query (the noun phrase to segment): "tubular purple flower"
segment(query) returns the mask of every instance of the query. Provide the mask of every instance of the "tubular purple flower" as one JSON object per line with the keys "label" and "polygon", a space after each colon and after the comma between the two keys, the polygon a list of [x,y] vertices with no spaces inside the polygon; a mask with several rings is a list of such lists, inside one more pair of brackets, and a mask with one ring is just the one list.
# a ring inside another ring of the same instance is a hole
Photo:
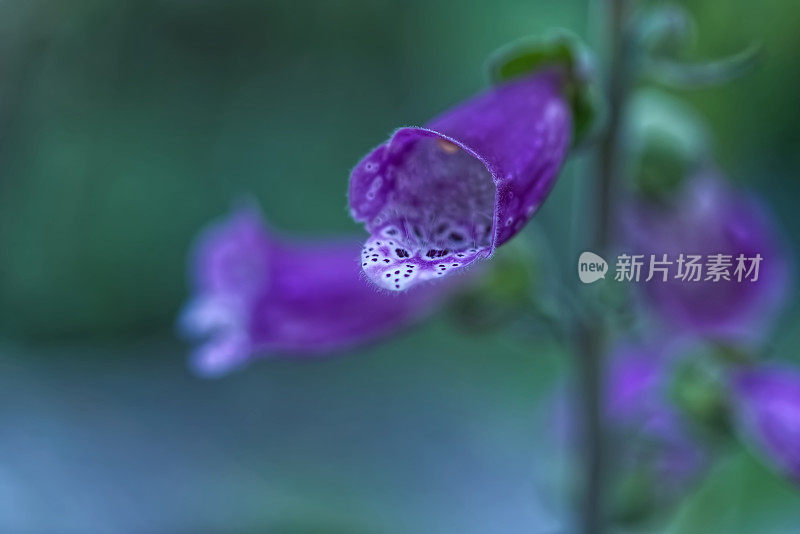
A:
{"label": "tubular purple flower", "polygon": [[358,243],[344,239],[300,242],[281,239],[269,232],[255,208],[238,209],[224,220],[212,226],[199,237],[190,261],[194,295],[182,314],[179,324],[185,335],[205,339],[193,353],[191,359],[194,368],[200,375],[217,376],[243,364],[259,354],[318,355],[347,349],[374,339],[410,323],[431,308],[443,295],[442,291],[425,291],[407,295],[392,295],[379,292],[362,278],[356,259]]}
{"label": "tubular purple flower", "polygon": [[[617,489],[625,488],[626,481],[646,479],[649,483],[643,487],[636,485],[637,490],[648,492],[624,498],[614,506],[621,508],[616,512],[623,514],[639,505],[643,499],[659,511],[685,494],[686,490],[702,476],[709,463],[709,450],[694,432],[690,421],[672,401],[670,396],[673,369],[680,346],[659,340],[649,340],[646,344],[630,341],[621,342],[612,349],[604,378],[604,392],[603,421],[608,438],[615,450],[614,483]],[[555,434],[563,437],[568,445],[573,446],[582,438],[573,395],[561,390],[555,400],[556,404],[551,408],[554,418],[549,424],[556,430]]]}
{"label": "tubular purple flower", "polygon": [[[659,275],[643,285],[643,301],[670,327],[676,329],[678,333],[711,338],[719,341],[751,344],[759,341],[784,302],[789,282],[789,264],[778,233],[765,207],[755,198],[733,188],[713,171],[703,171],[686,179],[681,189],[664,203],[639,199],[630,205],[624,220],[624,232],[632,253],[643,254],[646,268],[652,253],[660,261],[664,253],[674,263],[682,254],[686,260],[691,255],[700,257],[700,264],[706,264],[710,255],[722,254],[730,260],[729,279],[709,280],[705,271],[699,280],[678,278],[674,269],[666,282]],[[739,254],[749,259],[760,255],[757,282],[747,278],[739,281],[735,271]]]}
{"label": "tubular purple flower", "polygon": [[541,71],[493,88],[463,103],[431,121],[424,127],[408,127],[397,130],[389,140],[372,151],[352,171],[349,190],[349,202],[353,219],[365,224],[370,236],[362,250],[361,265],[370,280],[382,288],[394,291],[402,291],[422,282],[442,277],[481,258],[488,258],[495,249],[517,234],[543,202],[553,186],[571,141],[572,129],[572,112],[564,96],[562,75],[555,69]]}
{"label": "tubular purple flower", "polygon": [[735,374],[732,379],[732,399],[739,428],[746,439],[755,445],[770,462],[800,485],[800,370],[783,367],[769,367],[763,366],[749,368]]}
{"label": "tubular purple flower", "polygon": [[707,460],[707,454],[703,446],[692,436],[688,423],[678,409],[670,403],[668,391],[669,366],[673,363],[674,356],[631,343],[618,346],[614,352],[606,379],[606,416],[615,427],[633,432],[637,438],[627,445],[644,450],[648,466],[658,477],[665,490],[678,490],[694,479],[703,469]]}

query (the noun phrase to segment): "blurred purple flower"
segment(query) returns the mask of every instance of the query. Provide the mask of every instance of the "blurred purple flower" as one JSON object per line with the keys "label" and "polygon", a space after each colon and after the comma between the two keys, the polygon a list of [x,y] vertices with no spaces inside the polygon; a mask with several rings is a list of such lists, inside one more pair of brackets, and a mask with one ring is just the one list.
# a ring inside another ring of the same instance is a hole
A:
{"label": "blurred purple flower", "polygon": [[796,482],[800,484],[800,370],[783,367],[753,367],[736,373],[732,380],[732,401],[735,407],[736,419],[742,433],[751,442],[775,465]]}
{"label": "blurred purple flower", "polygon": [[[674,262],[682,255],[702,255],[701,263],[706,263],[708,255],[722,254],[731,256],[730,280],[708,281],[689,281],[676,278],[674,270],[666,282],[657,276],[642,285],[644,301],[668,325],[681,333],[711,338],[721,341],[751,343],[758,341],[784,301],[789,280],[789,269],[786,255],[779,236],[766,208],[755,198],[735,189],[714,172],[706,170],[686,179],[681,189],[665,201],[637,200],[628,207],[623,228],[627,243],[634,248],[633,252],[645,255],[645,267],[652,253],[659,261],[664,253]],[[737,257],[742,254],[747,258],[762,255],[757,281],[739,280],[733,275]]]}
{"label": "blurred purple flower", "polygon": [[[607,458],[615,463],[610,467],[614,472],[612,493],[615,502],[611,503],[612,513],[620,520],[648,517],[680,499],[706,471],[710,457],[708,448],[695,433],[690,420],[671,402],[670,394],[676,345],[658,346],[652,342],[645,344],[625,342],[617,345],[611,352],[604,379],[603,427],[614,453]],[[549,408],[548,424],[552,434],[571,448],[584,438],[574,400],[577,396],[566,390],[560,390]]]}
{"label": "blurred purple flower", "polygon": [[210,376],[220,375],[243,364],[258,354],[284,354],[303,355],[322,354],[345,349],[371,340],[407,324],[428,310],[444,294],[441,290],[402,295],[381,293],[363,279],[357,262],[358,244],[347,240],[300,242],[280,239],[267,230],[258,211],[252,207],[236,211],[204,232],[199,238],[190,262],[193,284],[193,297],[181,315],[180,326],[185,334],[203,340],[192,356],[192,365],[199,374]]}
{"label": "blurred purple flower", "polygon": [[[351,174],[349,202],[353,217],[364,224],[371,234],[362,251],[361,264],[369,279],[379,286],[394,291],[404,290],[421,282],[443,276],[480,258],[485,258],[520,230],[540,206],[553,186],[571,140],[572,122],[571,111],[562,93],[562,79],[556,71],[542,71],[494,88],[461,104],[421,127],[401,128],[385,143],[376,148],[357,165]],[[398,269],[404,276],[394,274]]]}
{"label": "blurred purple flower", "polygon": [[675,360],[663,350],[656,350],[633,344],[623,344],[614,351],[606,377],[606,415],[613,428],[623,435],[624,446],[636,449],[635,452],[629,451],[630,457],[639,457],[635,461],[637,465],[644,466],[653,473],[664,491],[682,489],[701,472],[707,462],[707,453],[702,444],[692,436],[688,422],[678,409],[670,402],[669,393],[670,366]]}

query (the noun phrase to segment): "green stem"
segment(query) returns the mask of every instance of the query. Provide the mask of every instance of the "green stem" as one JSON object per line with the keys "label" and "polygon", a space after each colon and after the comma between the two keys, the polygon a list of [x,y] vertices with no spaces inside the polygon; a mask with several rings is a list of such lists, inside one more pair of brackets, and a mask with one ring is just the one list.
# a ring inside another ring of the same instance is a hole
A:
{"label": "green stem", "polygon": [[586,534],[600,534],[603,530],[602,511],[603,507],[602,492],[604,475],[603,462],[604,450],[601,417],[601,404],[603,396],[602,385],[602,360],[604,340],[603,329],[584,326],[578,332],[579,369],[580,375],[579,379],[583,417],[582,426],[584,430],[583,443],[584,481],[585,489],[581,513],[582,532]]}
{"label": "green stem", "polygon": [[614,186],[614,177],[620,171],[618,162],[620,154],[619,144],[622,109],[628,93],[629,78],[627,61],[626,18],[629,3],[625,0],[606,0],[610,7],[610,17],[608,30],[610,46],[608,64],[607,87],[606,92],[608,104],[607,126],[600,143],[598,156],[599,190],[598,223],[593,245],[603,252],[607,249],[610,237],[614,210],[612,193]]}
{"label": "green stem", "polygon": [[[589,320],[579,326],[577,339],[578,361],[584,434],[582,458],[584,462],[585,488],[581,512],[581,530],[586,534],[599,534],[605,531],[603,493],[605,482],[604,458],[605,454],[602,412],[604,404],[603,371],[607,340],[607,333],[602,315],[592,314]],[[621,116],[628,89],[626,26],[626,18],[628,7],[626,0],[605,0],[608,4],[608,41],[610,45],[606,85],[608,108],[607,126],[598,148],[598,180],[599,194],[592,197],[592,201],[598,203],[593,208],[597,222],[592,242],[593,250],[601,254],[607,253],[613,227],[615,175],[619,172],[619,145]]]}

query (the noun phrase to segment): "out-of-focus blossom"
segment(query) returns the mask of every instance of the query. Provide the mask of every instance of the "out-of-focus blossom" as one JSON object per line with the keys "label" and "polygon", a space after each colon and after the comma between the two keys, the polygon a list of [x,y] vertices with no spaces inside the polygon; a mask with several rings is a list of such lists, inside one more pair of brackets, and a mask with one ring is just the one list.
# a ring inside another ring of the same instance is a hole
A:
{"label": "out-of-focus blossom", "polygon": [[183,333],[203,340],[192,355],[193,367],[202,375],[213,376],[222,374],[261,354],[313,355],[342,350],[371,340],[407,324],[432,307],[442,296],[442,290],[430,290],[403,295],[382,293],[364,280],[357,263],[358,242],[343,239],[299,242],[279,238],[268,231],[256,209],[249,207],[236,211],[204,232],[199,238],[190,262],[194,293],[180,320]]}
{"label": "out-of-focus blossom", "polygon": [[[709,463],[709,449],[696,433],[693,424],[672,401],[671,392],[677,346],[657,347],[654,343],[625,342],[619,344],[611,351],[604,379],[603,427],[609,449],[609,471],[613,473],[609,486],[611,512],[615,521],[631,523],[651,518],[679,500],[704,473]],[[549,411],[548,423],[553,433],[573,448],[583,438],[574,400],[577,396],[561,389]]]}
{"label": "out-of-focus blossom", "polygon": [[[631,252],[644,255],[646,268],[653,254],[658,262],[666,255],[674,263],[668,281],[663,281],[660,275],[641,285],[645,303],[668,325],[679,333],[700,336],[727,342],[753,343],[759,340],[784,301],[789,280],[787,258],[776,229],[766,209],[757,199],[732,187],[713,171],[704,170],[686,179],[679,190],[671,196],[657,200],[639,199],[628,206],[623,226],[627,245],[634,248]],[[729,279],[708,279],[706,267],[710,256],[720,254],[729,265],[725,270]],[[691,256],[696,256],[703,269],[698,281],[686,266]],[[751,273],[740,280],[736,271],[740,254],[746,259],[745,268]],[[757,281],[752,281],[756,271],[749,271],[752,264],[749,259],[759,256]],[[678,270],[681,253],[684,259],[683,279]]]}
{"label": "out-of-focus blossom", "polygon": [[572,113],[563,94],[563,77],[555,70],[546,70],[500,85],[450,110],[422,127],[401,128],[385,143],[376,148],[357,165],[351,174],[349,200],[352,216],[364,224],[371,235],[362,250],[361,265],[370,280],[388,290],[401,291],[421,282],[444,276],[481,258],[485,258],[520,230],[543,202],[553,185],[571,141]]}
{"label": "out-of-focus blossom", "polygon": [[735,410],[737,423],[744,437],[754,444],[770,462],[796,482],[800,484],[800,371],[786,367],[755,366],[736,373],[732,379],[732,400]]}
{"label": "out-of-focus blossom", "polygon": [[674,358],[660,351],[637,345],[629,344],[619,346],[612,356],[606,379],[606,415],[616,433],[622,434],[624,443],[620,446],[628,448],[628,458],[634,461],[633,467],[649,470],[662,492],[679,492],[701,472],[707,460],[705,448],[693,435],[686,419],[669,398],[670,373]]}

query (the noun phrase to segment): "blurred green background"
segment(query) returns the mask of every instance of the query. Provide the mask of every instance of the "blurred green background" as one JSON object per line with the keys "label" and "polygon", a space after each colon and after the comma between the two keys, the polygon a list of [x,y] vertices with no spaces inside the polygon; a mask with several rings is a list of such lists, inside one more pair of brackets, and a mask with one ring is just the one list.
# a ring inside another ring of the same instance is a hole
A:
{"label": "blurred green background", "polygon": [[[447,319],[437,319],[405,335],[342,358],[312,363],[264,361],[219,382],[196,379],[185,368],[186,347],[173,335],[175,316],[187,294],[185,259],[195,233],[208,221],[225,213],[236,197],[252,193],[274,226],[302,236],[361,231],[347,215],[345,193],[349,170],[361,156],[398,126],[416,124],[485,86],[483,63],[489,52],[511,40],[559,25],[596,41],[603,5],[578,1],[434,1],[76,0],[0,0],[0,404],[3,416],[0,444],[0,531],[268,529],[272,532],[562,532],[567,501],[556,482],[568,468],[552,465],[556,453],[544,425],[550,386],[564,375],[568,359],[548,341],[489,333],[469,338]],[[771,203],[795,251],[800,249],[799,179],[800,6],[791,0],[693,2],[686,5],[698,19],[697,59],[732,53],[754,40],[764,43],[767,58],[761,69],[725,87],[682,92],[709,121],[719,160],[732,179],[755,189]],[[734,450],[670,520],[669,532],[796,532],[800,519],[800,493],[758,464],[746,451]],[[566,171],[537,221],[544,232],[567,232],[573,189],[586,183],[580,156]],[[781,326],[784,356],[800,339],[796,308]]]}

